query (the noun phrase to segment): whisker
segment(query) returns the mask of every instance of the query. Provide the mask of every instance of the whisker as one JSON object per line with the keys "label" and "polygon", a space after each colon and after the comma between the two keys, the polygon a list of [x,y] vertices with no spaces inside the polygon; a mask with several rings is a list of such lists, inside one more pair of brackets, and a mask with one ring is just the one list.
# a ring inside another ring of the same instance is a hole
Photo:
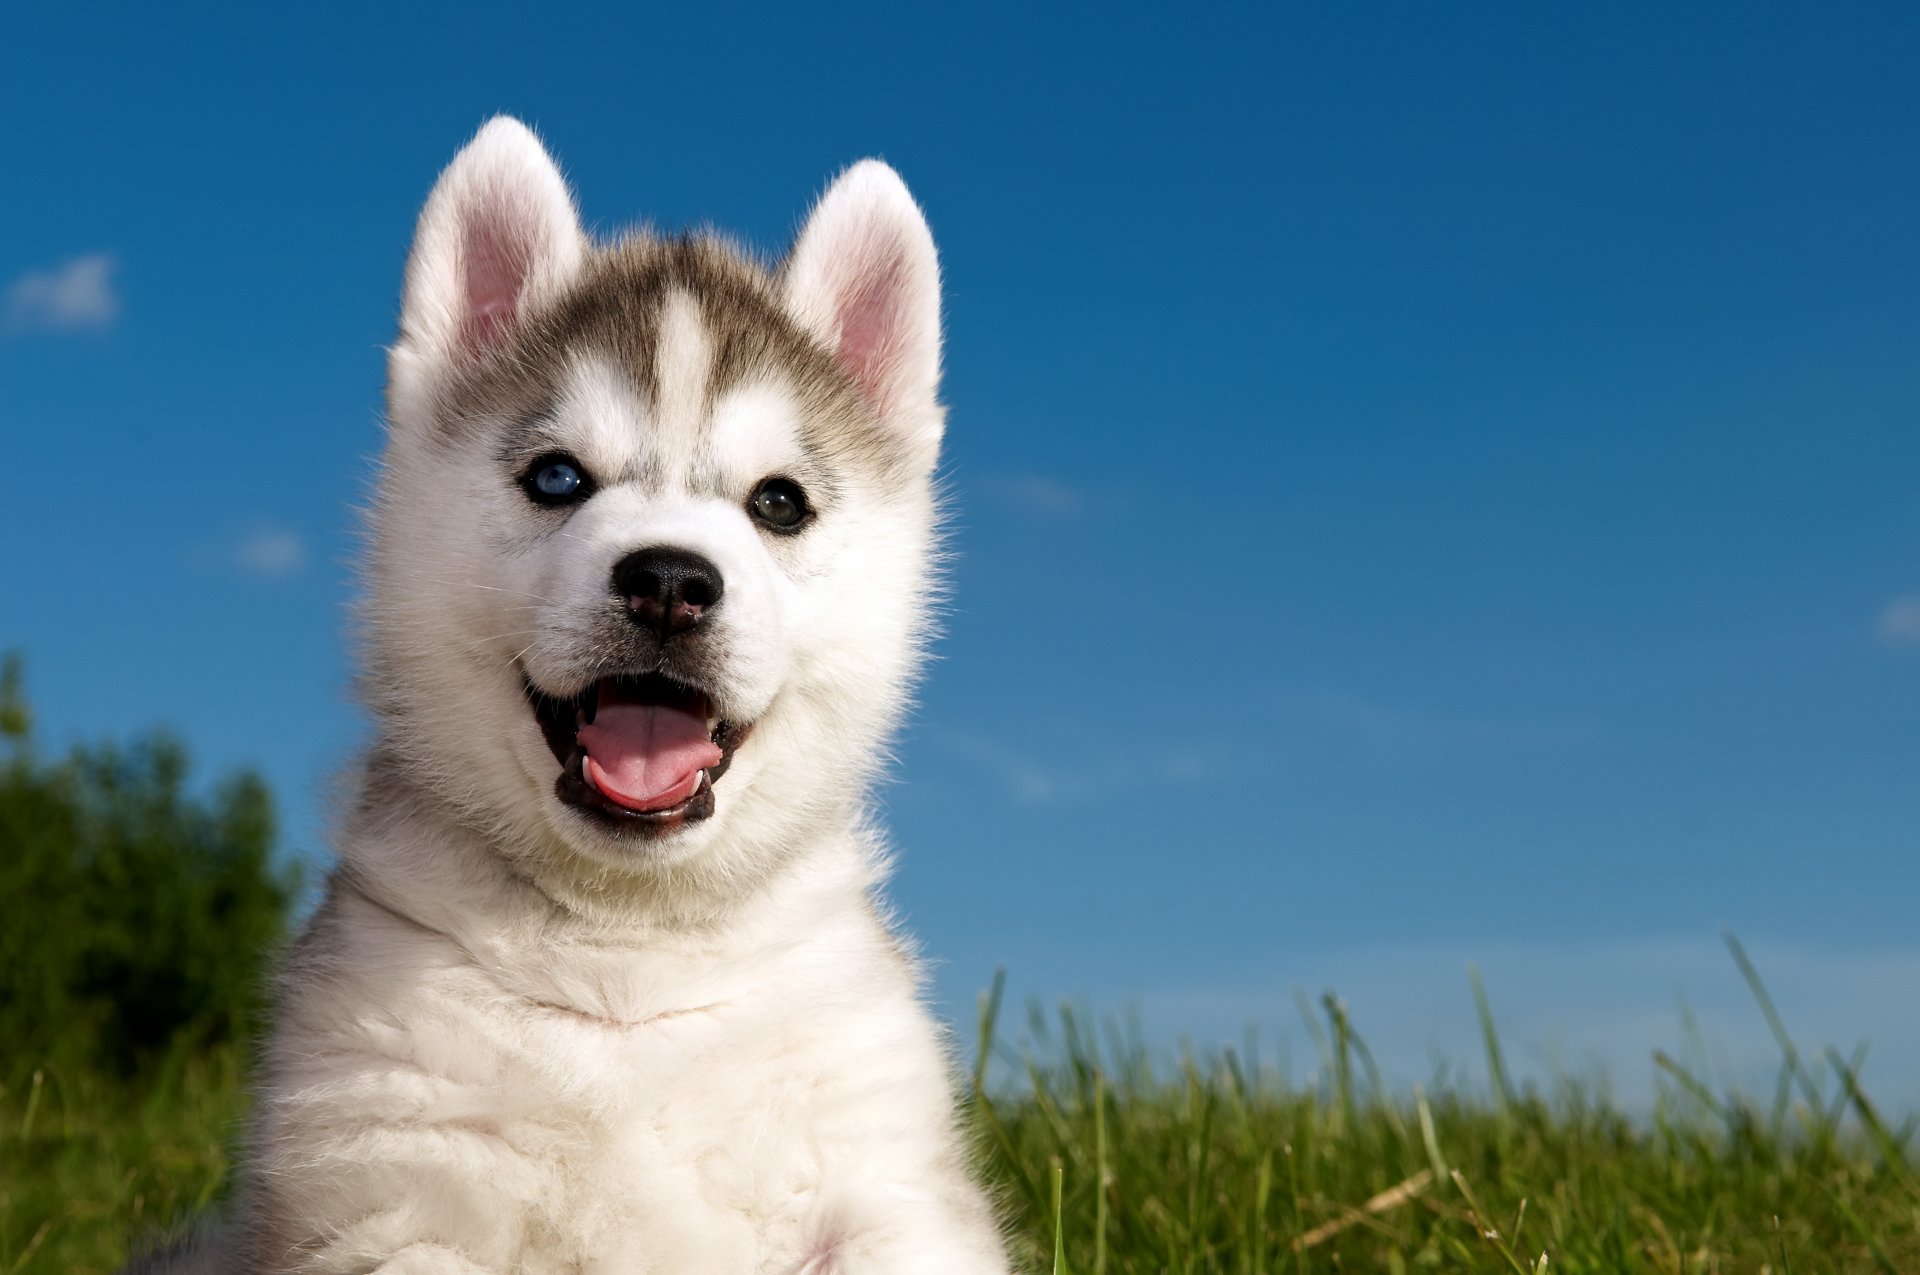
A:
{"label": "whisker", "polygon": [[489,591],[505,593],[534,599],[540,603],[552,605],[553,599],[540,594],[494,586],[472,581],[461,581],[434,577],[432,582],[457,587],[467,587]]}
{"label": "whisker", "polygon": [[537,642],[538,634],[536,630],[522,628],[496,634],[473,638],[459,644],[460,649],[468,649],[504,640],[526,637],[533,637]]}

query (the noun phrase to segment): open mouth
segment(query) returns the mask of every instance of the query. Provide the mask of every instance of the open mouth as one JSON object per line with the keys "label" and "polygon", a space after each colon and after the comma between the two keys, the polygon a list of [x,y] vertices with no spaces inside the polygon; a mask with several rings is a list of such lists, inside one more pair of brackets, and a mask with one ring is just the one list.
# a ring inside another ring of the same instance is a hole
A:
{"label": "open mouth", "polygon": [[748,728],[720,718],[705,692],[657,673],[604,677],[570,699],[549,695],[527,681],[526,692],[547,743],[562,769],[554,791],[562,801],[613,826],[653,835],[711,816],[715,806],[713,786],[723,776]]}

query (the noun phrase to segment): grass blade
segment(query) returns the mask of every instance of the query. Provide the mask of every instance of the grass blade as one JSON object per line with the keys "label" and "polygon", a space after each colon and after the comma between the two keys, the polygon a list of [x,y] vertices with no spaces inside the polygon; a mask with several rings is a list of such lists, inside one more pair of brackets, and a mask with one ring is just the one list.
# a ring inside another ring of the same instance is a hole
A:
{"label": "grass blade", "polygon": [[1470,962],[1467,968],[1483,1038],[1491,1082],[1497,1106],[1504,1113],[1515,1103],[1515,1094],[1509,1079],[1495,1021],[1478,966]]}

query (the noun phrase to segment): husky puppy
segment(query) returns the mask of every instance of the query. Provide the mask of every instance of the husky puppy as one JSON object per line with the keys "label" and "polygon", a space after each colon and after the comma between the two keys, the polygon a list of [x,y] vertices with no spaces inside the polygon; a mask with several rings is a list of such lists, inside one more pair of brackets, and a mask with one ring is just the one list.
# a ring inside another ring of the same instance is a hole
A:
{"label": "husky puppy", "polygon": [[559,171],[527,127],[504,117],[489,122],[440,177],[419,221],[388,378],[389,438],[372,508],[361,627],[374,738],[348,805],[327,897],[287,960],[230,1222],[147,1269],[235,1272],[666,1272],[1005,1272],[998,1226],[956,1130],[949,1059],[877,894],[888,859],[867,802],[926,638],[941,429],[938,261],[924,218],[894,171],[860,162],[832,184],[777,270],[712,237],[589,242]]}

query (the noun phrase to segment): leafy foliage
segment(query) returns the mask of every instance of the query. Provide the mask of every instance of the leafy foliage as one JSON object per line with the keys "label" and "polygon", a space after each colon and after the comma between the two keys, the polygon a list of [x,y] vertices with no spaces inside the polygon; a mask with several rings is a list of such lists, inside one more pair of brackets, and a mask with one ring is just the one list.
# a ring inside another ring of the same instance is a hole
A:
{"label": "leafy foliage", "polygon": [[248,771],[229,777],[206,799],[188,789],[188,753],[177,740],[157,732],[127,747],[84,746],[57,760],[43,757],[34,737],[20,659],[10,655],[0,666],[0,896],[8,907],[0,932],[0,1078],[17,1084],[35,1069],[130,1075],[186,1052],[201,1051],[244,1040],[262,1009],[266,966],[285,931],[295,887],[292,871],[274,861],[274,804],[262,779]]}

